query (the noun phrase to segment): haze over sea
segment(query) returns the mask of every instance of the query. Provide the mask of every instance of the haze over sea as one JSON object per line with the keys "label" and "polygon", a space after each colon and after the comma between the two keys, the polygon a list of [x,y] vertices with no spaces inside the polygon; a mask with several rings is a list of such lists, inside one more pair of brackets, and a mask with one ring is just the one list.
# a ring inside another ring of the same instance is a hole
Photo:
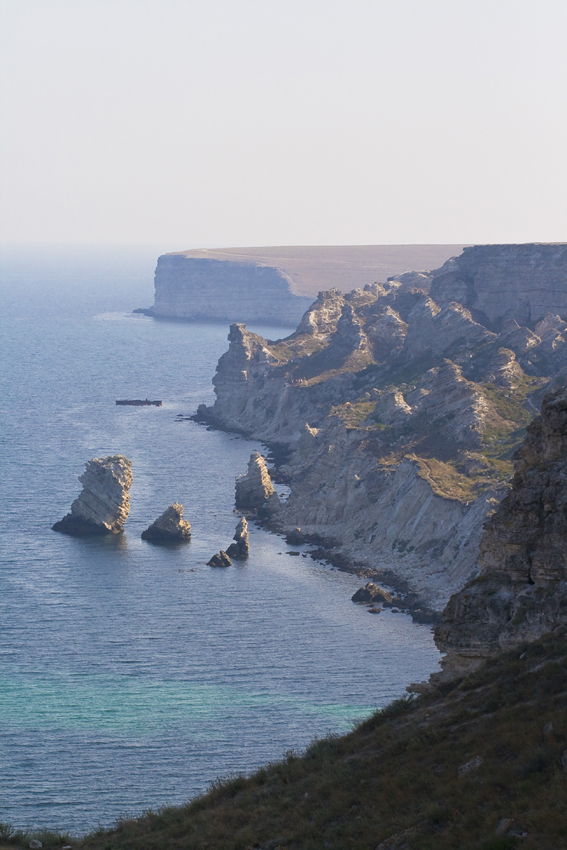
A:
{"label": "haze over sea", "polygon": [[[430,628],[388,611],[374,617],[349,601],[362,580],[303,557],[288,557],[285,540],[251,525],[250,560],[226,570],[205,566],[210,556],[230,543],[238,518],[234,511],[234,479],[260,444],[176,418],[214,400],[211,381],[217,360],[227,347],[227,325],[158,322],[130,311],[152,303],[152,278],[157,254],[148,249],[19,249],[3,253],[2,290],[2,453],[1,598],[2,619],[0,717],[2,740],[0,819],[21,828],[46,826],[79,832],[162,805],[182,803],[220,776],[252,769],[331,731],[346,732],[353,722],[404,693],[407,683],[425,678],[439,662]],[[51,531],[51,525],[66,513],[81,487],[77,479],[89,458],[124,453],[134,463],[131,509],[124,534],[110,539],[73,539]],[[140,540],[141,531],[176,499],[192,524],[193,541],[180,548],[159,548]],[[116,407],[115,398],[163,398],[163,408]],[[288,334],[292,329],[254,327],[271,339]]]}

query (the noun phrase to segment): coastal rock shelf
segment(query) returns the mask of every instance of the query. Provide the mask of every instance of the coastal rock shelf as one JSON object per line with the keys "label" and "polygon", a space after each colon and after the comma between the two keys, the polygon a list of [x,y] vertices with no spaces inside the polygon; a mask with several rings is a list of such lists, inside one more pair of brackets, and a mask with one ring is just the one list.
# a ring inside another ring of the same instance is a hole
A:
{"label": "coastal rock shelf", "polygon": [[433,272],[412,272],[344,294],[338,287],[319,294],[292,335],[278,341],[263,339],[240,323],[231,324],[228,351],[220,358],[213,381],[217,400],[212,407],[200,406],[196,419],[286,448],[288,459],[277,471],[292,491],[270,523],[285,534],[301,525],[304,540],[335,539],[328,557],[335,563],[363,568],[390,584],[393,576],[438,613],[456,591],[479,572],[478,556],[483,524],[506,494],[513,471],[511,457],[548,389],[567,380],[567,244],[533,245],[472,246]]}
{"label": "coastal rock shelf", "polygon": [[95,458],[87,462],[85,471],[78,479],[83,485],[83,490],[72,504],[70,513],[53,525],[53,530],[73,536],[89,536],[122,533],[129,510],[129,490],[133,481],[131,461],[122,454],[103,458]]}

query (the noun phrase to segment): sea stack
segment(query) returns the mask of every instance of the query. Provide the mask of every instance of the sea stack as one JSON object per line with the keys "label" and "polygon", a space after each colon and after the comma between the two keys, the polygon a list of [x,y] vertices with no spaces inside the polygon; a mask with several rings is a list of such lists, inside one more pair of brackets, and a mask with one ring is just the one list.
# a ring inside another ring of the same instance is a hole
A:
{"label": "sea stack", "polygon": [[95,458],[87,462],[85,471],[78,479],[83,485],[83,490],[72,504],[70,513],[52,526],[53,530],[73,536],[97,536],[122,533],[129,510],[129,490],[133,481],[131,461],[122,454],[103,458]]}
{"label": "sea stack", "polygon": [[227,556],[236,560],[244,560],[248,558],[249,554],[249,541],[248,524],[246,519],[243,516],[237,525],[235,534],[233,539],[235,542],[231,543],[227,550]]}
{"label": "sea stack", "polygon": [[263,456],[258,452],[253,452],[250,457],[247,472],[236,479],[236,509],[241,510],[256,511],[261,515],[270,515],[279,509],[280,505],[279,497],[275,491]]}
{"label": "sea stack", "polygon": [[462,675],[496,653],[535,640],[567,622],[567,389],[565,387],[544,398],[541,415],[528,426],[526,439],[514,457],[515,473],[510,491],[486,525],[480,548],[480,575],[465,585],[463,589],[452,596],[435,631],[436,644],[447,655],[443,662],[444,677]]}
{"label": "sea stack", "polygon": [[183,519],[183,506],[176,501],[141,534],[142,539],[157,543],[173,543],[188,542],[191,538],[191,526],[189,522]]}

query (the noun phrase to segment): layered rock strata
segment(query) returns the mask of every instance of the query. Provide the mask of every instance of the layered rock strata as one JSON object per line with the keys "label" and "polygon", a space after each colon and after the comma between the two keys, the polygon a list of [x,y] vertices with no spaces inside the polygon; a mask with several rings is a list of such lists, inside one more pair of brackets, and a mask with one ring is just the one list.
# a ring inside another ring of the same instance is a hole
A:
{"label": "layered rock strata", "polygon": [[174,503],[145,530],[141,534],[142,539],[156,543],[175,543],[186,542],[191,539],[191,526],[189,522],[183,519],[183,506],[178,503]]}
{"label": "layered rock strata", "polygon": [[447,654],[443,663],[445,675],[455,675],[477,666],[486,658],[526,642],[530,642],[559,626],[567,626],[567,389],[563,388],[544,398],[541,415],[527,428],[527,437],[515,457],[515,473],[510,491],[486,525],[480,548],[480,575],[451,598],[443,614],[443,622],[436,627],[435,636],[438,647]]}
{"label": "layered rock strata", "polygon": [[[478,572],[478,551],[483,523],[506,493],[513,471],[510,457],[522,440],[523,430],[537,412],[546,388],[567,379],[567,245],[483,246],[468,250],[435,272],[416,272],[347,293],[335,289],[321,293],[304,316],[295,334],[273,342],[250,332],[240,323],[231,325],[228,351],[221,357],[213,380],[217,400],[212,407],[200,406],[197,419],[287,448],[291,459],[277,471],[292,489],[273,523],[286,534],[301,525],[305,540],[323,537],[341,541],[333,556],[368,570],[392,571],[437,611],[442,611],[450,595]],[[489,305],[490,280],[500,293],[494,310]]]}
{"label": "layered rock strata", "polygon": [[253,452],[250,457],[247,472],[236,479],[235,492],[235,505],[238,510],[255,511],[265,515],[275,513],[280,507],[279,497],[275,491],[267,468],[265,460],[259,452]]}
{"label": "layered rock strata", "polygon": [[103,458],[95,458],[87,462],[85,471],[78,479],[83,485],[82,493],[72,502],[71,511],[64,518],[53,525],[53,530],[73,536],[89,536],[122,533],[129,510],[129,490],[133,481],[131,461],[122,454]]}
{"label": "layered rock strata", "polygon": [[248,558],[249,554],[249,539],[248,524],[246,518],[242,517],[237,525],[235,534],[233,538],[234,542],[230,544],[226,551],[227,556],[236,560],[244,560]]}

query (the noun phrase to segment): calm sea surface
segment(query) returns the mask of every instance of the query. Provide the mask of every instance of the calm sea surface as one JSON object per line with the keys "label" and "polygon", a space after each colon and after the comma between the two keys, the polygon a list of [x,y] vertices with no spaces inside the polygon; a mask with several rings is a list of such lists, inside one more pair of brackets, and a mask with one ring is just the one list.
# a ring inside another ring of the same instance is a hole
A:
{"label": "calm sea surface", "polygon": [[[407,683],[425,678],[439,664],[430,629],[398,613],[372,616],[349,600],[361,581],[302,557],[289,557],[284,539],[252,527],[250,560],[226,570],[206,567],[210,555],[229,544],[238,518],[233,510],[234,480],[259,444],[175,418],[213,400],[211,380],[218,357],[227,349],[226,325],[162,323],[129,312],[152,302],[152,279],[157,250],[22,250],[4,253],[2,280],[2,501],[0,597],[1,615],[0,721],[1,727],[0,819],[21,827],[43,826],[80,832],[153,807],[184,802],[219,776],[250,770],[331,731],[346,732],[351,723],[402,694]],[[130,515],[123,535],[110,539],[76,540],[51,531],[51,525],[65,514],[82,486],[76,481],[88,459],[118,453],[127,455],[134,465]],[[176,499],[192,524],[193,540],[182,548],[162,549],[140,540],[141,531]],[[116,407],[115,398],[163,398],[163,408]],[[254,327],[272,339],[288,333],[280,328]]]}

